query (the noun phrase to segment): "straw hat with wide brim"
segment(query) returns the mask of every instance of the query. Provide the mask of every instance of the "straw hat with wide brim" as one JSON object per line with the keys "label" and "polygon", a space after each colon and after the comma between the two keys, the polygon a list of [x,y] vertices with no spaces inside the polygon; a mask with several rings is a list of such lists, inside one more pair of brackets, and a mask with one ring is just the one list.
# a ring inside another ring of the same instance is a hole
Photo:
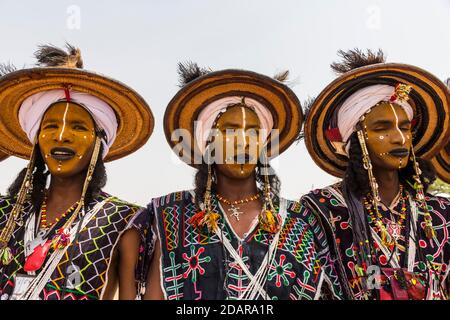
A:
{"label": "straw hat with wide brim", "polygon": [[[167,141],[172,148],[177,144],[170,138],[175,129],[187,129],[191,134],[191,141],[182,141],[183,147],[192,151],[190,156],[182,159],[189,165],[193,165],[192,161],[194,154],[201,156],[198,148],[189,148],[194,145],[194,124],[200,112],[208,105],[214,101],[229,96],[239,96],[251,98],[262,103],[271,113],[274,120],[274,129],[279,129],[278,142],[279,153],[285,151],[297,138],[303,122],[303,115],[300,103],[297,97],[291,89],[281,82],[272,78],[254,72],[241,70],[234,70],[230,69],[208,73],[184,85],[168,104],[164,117],[164,128]],[[272,143],[267,150],[275,150],[276,146]],[[272,135],[270,141],[276,141]]]}
{"label": "straw hat with wide brim", "polygon": [[439,154],[435,156],[432,160],[433,165],[439,178],[446,182],[450,184],[450,143],[440,151]]}
{"label": "straw hat with wide brim", "polygon": [[71,88],[69,89],[90,94],[108,103],[115,112],[119,123],[116,139],[104,161],[112,161],[123,157],[135,151],[145,144],[152,132],[154,125],[154,118],[148,105],[142,97],[131,88],[120,82],[96,73],[77,68],[57,67],[38,67],[29,69],[23,69],[9,73],[0,78],[0,148],[8,154],[28,159],[31,153],[32,146],[25,133],[19,124],[18,115],[19,109],[23,101],[28,97],[36,93],[49,90]]}
{"label": "straw hat with wide brim", "polygon": [[416,155],[426,159],[431,159],[446,145],[450,137],[450,93],[443,82],[428,72],[420,68],[410,65],[394,63],[378,63],[371,65],[365,66],[351,70],[336,79],[325,88],[314,101],[305,124],[305,142],[308,150],[316,164],[328,173],[337,177],[343,177],[348,161],[347,157],[338,153],[326,136],[326,132],[330,127],[330,121],[334,113],[351,94],[364,87],[376,84],[384,84],[394,86],[400,83],[410,85],[412,89],[408,101],[414,111],[415,124],[413,130],[413,144]]}

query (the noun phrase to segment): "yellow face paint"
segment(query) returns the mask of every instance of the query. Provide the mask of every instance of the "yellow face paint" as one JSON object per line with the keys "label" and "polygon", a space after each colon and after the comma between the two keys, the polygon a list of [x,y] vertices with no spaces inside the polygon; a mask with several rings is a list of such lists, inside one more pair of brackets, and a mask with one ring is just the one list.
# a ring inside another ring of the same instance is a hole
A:
{"label": "yellow face paint", "polygon": [[383,102],[372,108],[371,112],[367,114],[364,120],[364,129],[366,136],[366,143],[371,161],[374,166],[387,169],[394,170],[402,169],[407,165],[410,151],[412,147],[411,134],[411,123],[406,113],[401,106],[387,102]]}
{"label": "yellow face paint", "polygon": [[[258,145],[260,125],[258,115],[250,109],[240,105],[236,105],[228,108],[220,117],[217,123],[217,129],[222,133],[219,139],[224,142],[219,143],[215,153],[217,164],[217,169],[227,176],[240,179],[248,177],[253,174],[257,164],[257,160],[261,151]],[[254,136],[250,136],[250,132],[254,132]]]}
{"label": "yellow face paint", "polygon": [[38,141],[41,154],[42,155],[51,174],[63,177],[69,177],[85,170],[89,163],[95,143],[95,124],[90,114],[82,107],[74,103],[58,102],[53,105],[48,109],[43,118],[40,127],[40,132]]}

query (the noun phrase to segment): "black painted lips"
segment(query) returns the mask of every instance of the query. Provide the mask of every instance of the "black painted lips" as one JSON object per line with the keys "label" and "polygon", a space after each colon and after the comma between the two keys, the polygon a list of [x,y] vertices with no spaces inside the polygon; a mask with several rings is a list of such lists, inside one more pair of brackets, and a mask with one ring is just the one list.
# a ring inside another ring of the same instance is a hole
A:
{"label": "black painted lips", "polygon": [[389,154],[396,157],[403,157],[408,156],[409,152],[408,149],[402,148],[398,148],[390,151]]}
{"label": "black painted lips", "polygon": [[75,155],[76,154],[75,151],[69,148],[65,147],[55,147],[57,148],[53,148],[50,153],[51,153],[52,158],[53,158],[58,161],[66,161],[72,159]]}

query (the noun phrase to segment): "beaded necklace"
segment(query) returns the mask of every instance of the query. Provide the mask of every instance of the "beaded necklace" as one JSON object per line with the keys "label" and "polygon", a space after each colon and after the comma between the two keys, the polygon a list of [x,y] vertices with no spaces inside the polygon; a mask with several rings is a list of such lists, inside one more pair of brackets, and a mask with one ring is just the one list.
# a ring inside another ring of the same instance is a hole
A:
{"label": "beaded necklace", "polygon": [[217,199],[222,202],[230,206],[230,208],[226,211],[229,211],[229,215],[232,216],[238,221],[240,220],[240,216],[245,213],[242,211],[240,211],[240,207],[238,205],[251,202],[256,200],[260,198],[260,194],[258,194],[248,197],[247,198],[234,201],[231,201],[218,194],[216,194]]}
{"label": "beaded necklace", "polygon": [[[399,234],[393,235],[389,232],[392,228],[393,224],[397,230],[401,230],[405,227],[406,215],[407,206],[406,206],[408,197],[406,193],[405,195],[403,185],[400,184],[399,192],[401,205],[398,221],[394,221],[396,220],[392,214],[392,211],[389,207],[388,209],[391,214],[392,221],[390,223],[381,213],[378,208],[374,209],[372,201],[369,201],[367,196],[363,201],[366,209],[368,213],[368,219],[369,225],[373,225],[373,229],[380,234],[382,239],[387,239],[382,243],[390,247],[397,245]],[[391,228],[387,227],[391,224]]]}
{"label": "beaded necklace", "polygon": [[68,210],[57,217],[53,223],[48,223],[47,216],[47,197],[45,197],[42,204],[41,209],[40,229],[47,229],[51,227],[63,219],[68,215],[74,211],[78,204],[78,202],[74,203]]}
{"label": "beaded necklace", "polygon": [[[390,228],[386,225],[389,223],[395,224],[400,231],[397,233],[400,235],[402,230],[405,226],[408,195],[404,193],[404,189],[402,185],[400,185],[399,195],[400,195],[399,201],[401,205],[398,221],[392,216],[392,222],[389,222],[381,213],[378,209],[373,207],[373,202],[369,200],[370,195],[362,200],[368,213],[368,223],[380,237],[387,240],[382,242],[393,252],[397,248],[399,237],[393,236],[388,232]],[[380,251],[378,244],[374,241],[367,239],[364,241],[354,245],[352,250],[356,253],[358,252],[362,259],[362,266],[356,266],[356,272],[358,276],[363,277],[366,275],[367,267],[367,262],[371,261],[372,263],[377,264],[377,255]],[[393,212],[388,208],[391,213],[391,217]]]}

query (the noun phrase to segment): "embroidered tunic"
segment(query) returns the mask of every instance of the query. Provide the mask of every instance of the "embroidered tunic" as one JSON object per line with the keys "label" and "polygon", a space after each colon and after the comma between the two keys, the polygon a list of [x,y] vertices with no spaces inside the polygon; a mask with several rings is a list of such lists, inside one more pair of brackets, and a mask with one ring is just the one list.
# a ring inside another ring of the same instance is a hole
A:
{"label": "embroidered tunic", "polygon": [[[264,264],[269,258],[265,255],[275,236],[260,229],[256,222],[242,240],[233,231],[220,205],[213,196],[212,209],[220,214],[219,227],[223,236],[229,241],[242,262],[238,263],[231,255],[216,233],[210,234],[207,230],[199,231],[190,224],[190,218],[200,211],[195,203],[192,191],[183,191],[170,194],[153,200],[148,206],[156,218],[161,248],[161,257],[162,289],[167,299],[184,299],[188,300],[211,299],[238,299],[247,293],[250,281],[249,275],[244,271],[244,263],[250,272],[250,276],[254,276],[263,264],[265,275],[261,286],[271,299],[289,299],[340,298],[343,293],[330,258],[329,251],[324,232],[311,212],[297,202],[281,199],[277,211],[286,216],[277,243],[274,257],[271,262]],[[260,300],[264,295],[255,296]]]}
{"label": "embroidered tunic", "polygon": [[[396,254],[392,255],[392,251],[382,251],[379,239],[368,240],[373,244],[376,254],[376,265],[382,268],[386,267],[409,268],[413,272],[424,276],[427,287],[426,299],[447,299],[449,286],[448,268],[450,261],[450,244],[449,240],[450,222],[450,201],[446,198],[426,194],[426,202],[433,221],[433,225],[436,232],[436,238],[429,240],[423,231],[424,215],[418,210],[416,223],[411,222],[413,209],[410,202],[406,202],[406,220],[402,226],[395,225],[392,220],[398,221],[399,216],[402,211],[403,202],[399,201],[393,204],[390,209],[380,205],[379,210],[387,223],[388,231],[397,238],[400,245]],[[376,299],[376,292],[368,292],[363,290],[362,283],[367,277],[357,271],[364,267],[359,265],[355,256],[359,254],[358,244],[353,241],[352,225],[348,209],[342,194],[341,183],[312,191],[302,198],[302,203],[313,211],[319,214],[329,238],[330,247],[333,255],[337,260],[336,267],[341,277],[348,280],[343,282],[347,299]],[[416,229],[419,234],[416,240],[411,229]],[[398,266],[394,264],[398,256]],[[369,216],[366,207],[364,212]]]}
{"label": "embroidered tunic", "polygon": [[[145,267],[146,263],[145,258],[149,253],[144,252],[145,248],[152,252],[152,242],[145,244],[146,239],[153,238],[149,235],[151,222],[146,210],[135,205],[127,203],[102,192],[87,208],[93,209],[97,204],[107,199],[105,203],[81,231],[77,242],[70,245],[50,277],[38,298],[45,300],[80,300],[101,299],[107,284],[107,275],[114,250],[118,243],[122,234],[128,229],[133,228],[137,229],[142,241],[140,250],[138,266],[136,272],[137,283],[145,281],[146,272]],[[25,261],[25,249],[24,245],[25,224],[16,227],[9,244],[13,250],[14,260],[8,265],[0,266],[0,299],[5,300],[10,299],[15,285],[16,274],[27,274],[23,269]],[[14,204],[14,199],[7,197],[0,197],[0,229],[4,228]],[[26,203],[23,212],[24,221],[33,216],[35,211],[30,203]],[[62,219],[56,226],[63,225],[66,220]],[[51,249],[47,256],[47,260],[53,251]],[[60,296],[65,287],[64,297]]]}

